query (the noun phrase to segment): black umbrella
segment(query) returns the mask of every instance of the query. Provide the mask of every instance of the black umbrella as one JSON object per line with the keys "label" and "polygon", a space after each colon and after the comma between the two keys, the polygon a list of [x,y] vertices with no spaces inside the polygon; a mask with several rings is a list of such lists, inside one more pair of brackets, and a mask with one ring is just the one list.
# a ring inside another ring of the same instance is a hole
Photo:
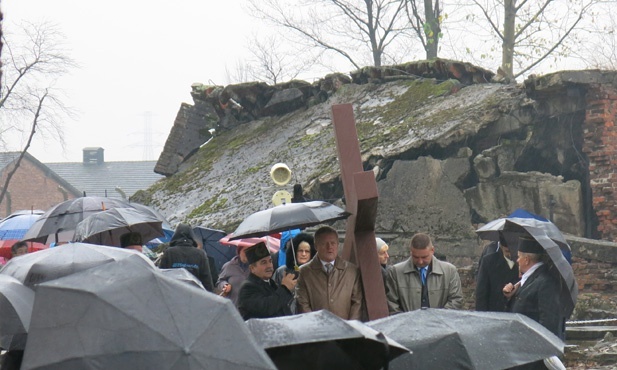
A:
{"label": "black umbrella", "polygon": [[108,209],[120,207],[131,207],[131,204],[118,198],[94,197],[82,197],[65,201],[60,203],[49,209],[38,219],[35,222],[26,233],[23,239],[47,244],[49,236],[54,241],[55,235],[61,232],[70,232],[74,230],[79,222],[89,215]]}
{"label": "black umbrella", "polygon": [[34,299],[34,291],[26,287],[16,279],[10,276],[0,274],[0,348],[7,349],[24,349],[26,335],[28,331]]}
{"label": "black umbrella", "polygon": [[133,264],[145,265],[153,269],[156,268],[152,262],[140,252],[118,248],[81,243],[70,243],[29,254],[12,259],[0,270],[0,274],[12,276],[28,287],[32,287],[36,284],[62,277],[113,261],[130,258]]}
{"label": "black umbrella", "polygon": [[219,240],[227,235],[224,231],[197,226],[193,228],[193,230],[197,237],[201,239],[203,247],[209,257],[215,258],[214,259],[217,270],[217,275],[221,270],[222,266],[236,255],[236,248],[233,246],[222,245]]}
{"label": "black umbrella", "polygon": [[270,359],[254,340],[236,309],[230,301],[166,276],[154,269],[129,264],[127,260],[122,260],[39,285],[37,289],[22,369],[128,369],[275,369]]}
{"label": "black umbrella", "polygon": [[231,240],[259,236],[263,236],[282,231],[313,226],[323,223],[348,218],[351,214],[336,206],[326,202],[320,201],[312,201],[310,202],[284,204],[272,208],[254,213],[245,218],[233,233]]}
{"label": "black umbrella", "polygon": [[578,295],[578,288],[572,268],[569,262],[565,258],[559,245],[554,241],[541,229],[532,226],[524,225],[508,221],[506,221],[504,228],[504,232],[513,232],[532,237],[543,247],[550,258],[552,264],[551,269],[555,268],[557,271],[562,283],[561,286],[562,306],[565,317],[569,317],[575,307]]}
{"label": "black umbrella", "polygon": [[553,356],[563,354],[564,344],[559,338],[534,320],[520,314],[495,312],[481,312],[439,309],[424,309],[403,313],[369,322],[366,325],[382,332],[413,351],[413,356],[405,355],[391,361],[390,369],[503,369],[536,361]]}
{"label": "black umbrella", "polygon": [[157,217],[153,214],[136,208],[113,208],[108,210],[97,212],[85,218],[77,225],[75,230],[74,241],[90,243],[101,245],[114,246],[121,246],[120,237],[124,234],[130,232],[136,232],[140,234],[144,242],[151,240],[164,235],[162,227],[163,220]]}
{"label": "black umbrella", "polygon": [[250,319],[246,323],[258,342],[266,351],[279,369],[291,369],[295,370],[310,369],[380,369],[386,367],[389,361],[409,351],[404,347],[375,330],[370,328],[358,321],[346,321],[326,310],[297,315],[265,319]]}

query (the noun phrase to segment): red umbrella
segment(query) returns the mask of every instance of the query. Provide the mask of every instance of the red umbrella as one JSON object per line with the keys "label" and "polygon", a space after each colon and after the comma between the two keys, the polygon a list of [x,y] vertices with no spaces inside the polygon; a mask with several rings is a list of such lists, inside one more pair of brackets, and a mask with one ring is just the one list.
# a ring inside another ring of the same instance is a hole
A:
{"label": "red umbrella", "polygon": [[233,234],[229,234],[218,241],[224,245],[233,245],[237,247],[248,247],[256,244],[260,242],[264,242],[268,247],[271,253],[277,252],[280,248],[280,239],[271,236],[255,237],[232,240],[228,240],[233,237]]}

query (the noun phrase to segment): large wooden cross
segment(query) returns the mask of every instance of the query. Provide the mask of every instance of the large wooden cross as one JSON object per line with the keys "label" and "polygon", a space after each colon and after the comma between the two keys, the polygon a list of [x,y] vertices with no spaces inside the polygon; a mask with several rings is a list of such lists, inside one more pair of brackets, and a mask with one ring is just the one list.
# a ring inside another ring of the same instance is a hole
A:
{"label": "large wooden cross", "polygon": [[352,105],[347,104],[332,106],[332,116],[346,206],[346,210],[352,214],[347,220],[347,226],[342,257],[358,265],[361,274],[368,319],[372,320],[388,316],[388,310],[383,279],[377,255],[375,235],[375,223],[377,212],[378,191],[373,171],[364,171],[362,164],[361,156]]}

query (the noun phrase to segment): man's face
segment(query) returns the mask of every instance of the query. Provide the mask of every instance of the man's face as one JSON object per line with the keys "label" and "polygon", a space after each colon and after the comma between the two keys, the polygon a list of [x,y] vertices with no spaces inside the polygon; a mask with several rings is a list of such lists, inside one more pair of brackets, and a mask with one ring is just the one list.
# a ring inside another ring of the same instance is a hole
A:
{"label": "man's face", "polygon": [[522,274],[529,270],[531,264],[530,263],[530,258],[526,253],[518,252],[518,256],[517,261],[519,268],[519,272]]}
{"label": "man's face", "polygon": [[422,268],[427,266],[431,263],[434,252],[434,248],[431,244],[429,247],[422,249],[411,248],[411,256],[413,264],[418,268]]}
{"label": "man's face", "polygon": [[511,254],[509,247],[503,244],[500,244],[500,248],[504,256],[509,259],[512,259]]}
{"label": "man's face", "polygon": [[379,263],[382,265],[386,265],[388,261],[389,257],[388,250],[387,246],[383,246],[378,253],[378,255]]}
{"label": "man's face", "polygon": [[338,236],[333,233],[327,233],[322,235],[315,239],[315,245],[317,252],[318,257],[325,262],[330,262],[334,261],[338,253]]}
{"label": "man's face", "polygon": [[254,263],[250,265],[250,270],[252,274],[263,280],[267,280],[271,278],[274,272],[272,260],[271,256],[267,256]]}
{"label": "man's face", "polygon": [[311,257],[310,246],[307,242],[302,242],[297,246],[296,257],[296,261],[299,266],[306,263],[310,260]]}
{"label": "man's face", "polygon": [[23,246],[23,247],[18,248],[14,254],[13,253],[13,257],[19,256],[27,254],[28,250],[28,248],[27,246]]}

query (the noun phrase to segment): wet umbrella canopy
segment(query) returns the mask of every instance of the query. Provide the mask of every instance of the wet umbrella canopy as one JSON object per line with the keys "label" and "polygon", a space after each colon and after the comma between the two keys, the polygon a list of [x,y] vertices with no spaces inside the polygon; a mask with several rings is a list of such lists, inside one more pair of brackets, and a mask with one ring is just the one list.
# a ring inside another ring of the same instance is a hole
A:
{"label": "wet umbrella canopy", "polygon": [[409,352],[406,348],[358,321],[346,321],[326,310],[297,315],[265,319],[250,319],[246,323],[258,342],[268,353],[279,369],[292,369],[296,370],[307,369],[381,369],[390,361],[398,356]]}
{"label": "wet umbrella canopy", "polygon": [[155,270],[142,266],[134,266],[122,260],[39,285],[37,289],[22,369],[112,369],[116,370],[155,369],[274,369],[272,362],[251,335],[231,301],[168,277]]}
{"label": "wet umbrella canopy", "polygon": [[348,218],[350,214],[342,209],[329,203],[321,201],[313,201],[309,202],[285,204],[251,214],[240,224],[234,232],[231,240],[258,236],[263,236],[282,231],[313,226],[323,223]]}
{"label": "wet umbrella canopy", "polygon": [[30,289],[24,286],[21,282],[10,276],[0,274],[0,348],[9,349],[25,349],[25,336],[29,327],[34,298],[34,292]]}
{"label": "wet umbrella canopy", "polygon": [[556,355],[562,355],[564,346],[562,341],[542,325],[524,315],[509,313],[464,311],[441,309],[423,309],[395,315],[366,323],[371,327],[382,332],[413,351],[413,355],[404,355],[390,362],[390,369],[503,369],[536,361]]}
{"label": "wet umbrella canopy", "polygon": [[184,268],[172,268],[168,269],[158,269],[164,275],[172,278],[186,283],[205,290],[201,281],[190,272]]}
{"label": "wet umbrella canopy", "polygon": [[[530,226],[538,228],[542,230],[566,252],[570,252],[570,247],[564,236],[556,225],[550,221],[540,216],[535,215],[522,209],[518,209],[507,217],[494,220],[479,228],[476,232],[482,239],[497,241],[499,240],[499,231],[503,231],[507,221],[521,226]],[[514,243],[512,247],[516,249],[516,245]]]}
{"label": "wet umbrella canopy", "polygon": [[49,236],[62,232],[73,231],[79,222],[89,215],[108,209],[120,207],[131,207],[130,203],[120,199],[101,197],[82,197],[74,199],[68,200],[58,204],[48,210],[42,215],[35,222],[25,235],[23,240],[29,240],[37,242],[46,243]]}
{"label": "wet umbrella canopy", "polygon": [[0,240],[21,240],[29,229],[37,219],[39,219],[44,212],[40,210],[24,210],[15,212],[0,221]]}
{"label": "wet umbrella canopy", "polygon": [[78,224],[75,230],[74,241],[78,241],[110,246],[121,246],[120,238],[123,234],[131,232],[136,232],[140,234],[144,242],[151,240],[164,235],[162,227],[163,220],[151,213],[135,208],[114,208],[104,211],[98,212],[87,217]]}
{"label": "wet umbrella canopy", "polygon": [[25,255],[11,260],[0,270],[0,274],[9,275],[15,278],[30,288],[36,284],[62,277],[113,261],[130,258],[133,264],[142,264],[154,269],[154,265],[149,259],[139,252],[112,247],[100,246],[83,243],[71,243]]}

